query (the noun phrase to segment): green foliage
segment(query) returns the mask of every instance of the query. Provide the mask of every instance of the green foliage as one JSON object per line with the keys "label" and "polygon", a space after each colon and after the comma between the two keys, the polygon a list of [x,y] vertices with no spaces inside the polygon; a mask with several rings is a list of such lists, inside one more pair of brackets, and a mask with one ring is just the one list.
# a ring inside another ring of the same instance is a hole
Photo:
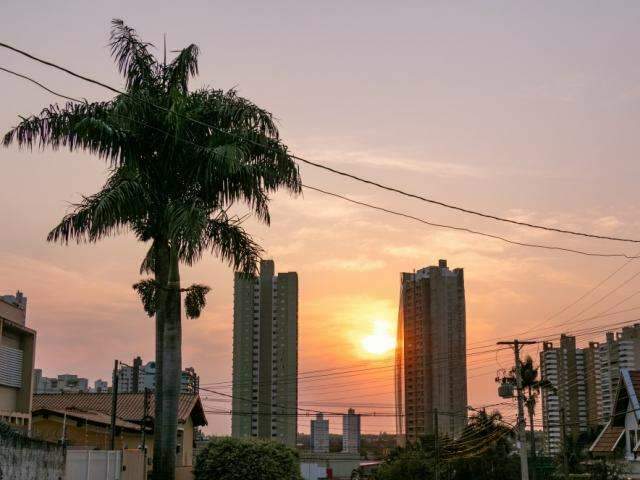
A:
{"label": "green foliage", "polygon": [[441,478],[449,480],[511,480],[519,477],[520,466],[519,457],[513,454],[511,441],[512,429],[502,421],[501,415],[497,412],[480,411],[473,415],[459,438],[452,440],[445,438],[439,438],[439,453],[437,457],[435,451],[435,438],[428,435],[417,442],[395,450],[391,453],[376,475],[375,480],[423,480],[432,478],[437,463]]}
{"label": "green foliage", "polygon": [[603,462],[596,462],[591,465],[589,469],[591,476],[591,480],[622,480],[624,472],[624,469],[620,465],[609,463]]}
{"label": "green foliage", "polygon": [[425,451],[420,444],[411,444],[404,448],[399,448],[392,453],[390,457],[378,470],[375,474],[375,480],[423,480],[433,477],[435,466],[435,457],[431,454]]}
{"label": "green foliage", "polygon": [[185,304],[185,311],[188,318],[198,318],[200,315],[202,310],[206,304],[206,295],[211,289],[207,286],[198,284],[194,284],[186,290],[186,294],[184,302]]}
{"label": "green foliage", "polygon": [[194,480],[301,480],[298,455],[295,450],[275,442],[255,440],[242,440],[227,438],[212,440],[197,457],[194,470]]}
{"label": "green foliage", "polygon": [[133,289],[137,292],[141,299],[145,311],[150,317],[155,315],[157,307],[157,294],[158,290],[156,281],[149,279],[145,279],[133,285]]}

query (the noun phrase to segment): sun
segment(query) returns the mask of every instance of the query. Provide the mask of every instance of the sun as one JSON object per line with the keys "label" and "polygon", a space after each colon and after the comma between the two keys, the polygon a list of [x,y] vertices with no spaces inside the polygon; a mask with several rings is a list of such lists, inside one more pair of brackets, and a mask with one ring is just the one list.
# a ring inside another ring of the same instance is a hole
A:
{"label": "sun", "polygon": [[377,320],[374,323],[373,333],[365,337],[361,340],[361,347],[368,353],[374,355],[383,355],[395,348],[396,341],[387,322]]}

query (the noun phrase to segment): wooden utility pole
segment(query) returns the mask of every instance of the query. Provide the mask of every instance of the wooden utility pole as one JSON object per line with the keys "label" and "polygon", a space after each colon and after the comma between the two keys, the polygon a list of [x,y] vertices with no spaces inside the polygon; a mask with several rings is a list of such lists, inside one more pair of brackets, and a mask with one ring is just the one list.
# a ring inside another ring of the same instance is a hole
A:
{"label": "wooden utility pole", "polygon": [[439,431],[438,410],[436,407],[433,412],[434,420],[434,430],[433,428],[434,434],[435,457],[434,476],[434,480],[439,480]]}
{"label": "wooden utility pole", "polygon": [[146,431],[148,422],[149,414],[149,390],[146,386],[144,389],[143,420],[142,423],[142,448],[144,463],[144,479],[146,480],[147,476],[147,460],[146,437]]}
{"label": "wooden utility pole", "polygon": [[508,345],[514,347],[515,363],[516,385],[517,391],[518,413],[518,436],[520,453],[521,467],[521,480],[529,480],[528,463],[528,457],[526,437],[526,423],[524,411],[524,399],[521,372],[520,349],[523,345],[537,344],[537,341],[520,341],[516,339],[512,341],[505,341],[497,342],[498,345]]}
{"label": "wooden utility pole", "polygon": [[560,407],[560,419],[561,425],[562,445],[563,467],[563,474],[565,479],[569,478],[568,452],[567,445],[566,424],[565,415],[565,411],[564,407]]}
{"label": "wooden utility pole", "polygon": [[118,371],[119,361],[115,359],[114,364],[113,377],[112,396],[111,417],[110,440],[110,450],[115,450],[116,427],[117,409],[117,397],[118,393],[119,373]]}

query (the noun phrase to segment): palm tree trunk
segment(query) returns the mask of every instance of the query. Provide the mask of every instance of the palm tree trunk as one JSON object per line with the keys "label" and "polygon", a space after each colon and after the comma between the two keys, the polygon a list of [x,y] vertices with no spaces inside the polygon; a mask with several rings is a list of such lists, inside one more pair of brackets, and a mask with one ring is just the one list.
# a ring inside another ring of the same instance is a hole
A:
{"label": "palm tree trunk", "polygon": [[[158,447],[161,443],[161,439],[160,435],[162,430],[163,411],[162,407],[163,389],[162,374],[163,370],[162,365],[165,317],[166,317],[167,287],[169,271],[169,249],[167,243],[159,239],[154,242],[154,271],[156,283],[158,288],[155,320],[156,318],[155,367],[154,420],[154,446]],[[155,479],[161,479],[155,472],[159,472],[161,468],[160,461],[161,457],[161,452],[159,448],[154,448],[153,455],[153,474]]]}
{"label": "palm tree trunk", "polygon": [[536,450],[535,436],[534,421],[534,412],[535,406],[532,395],[532,388],[529,384],[528,391],[529,395],[528,410],[530,422],[531,444],[531,451],[533,459],[534,477],[535,479]]}
{"label": "palm tree trunk", "polygon": [[179,261],[177,248],[173,246],[170,250],[170,258],[169,279],[167,287],[166,310],[163,339],[164,346],[162,360],[162,422],[160,434],[159,452],[160,458],[160,467],[156,478],[164,480],[175,480],[177,433],[177,416],[180,391],[181,359],[181,315]]}

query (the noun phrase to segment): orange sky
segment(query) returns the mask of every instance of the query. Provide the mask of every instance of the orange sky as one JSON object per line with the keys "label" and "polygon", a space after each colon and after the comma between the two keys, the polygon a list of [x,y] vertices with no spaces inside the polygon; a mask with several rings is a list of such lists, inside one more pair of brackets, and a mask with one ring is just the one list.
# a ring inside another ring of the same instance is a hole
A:
{"label": "orange sky", "polygon": [[[407,2],[403,6],[361,1],[336,9],[328,4],[303,7],[296,2],[278,2],[268,10],[258,4],[192,2],[188,10],[175,5],[157,8],[149,2],[109,2],[109,6],[67,2],[63,5],[0,5],[0,18],[14,19],[3,27],[3,39],[113,84],[120,84],[106,47],[109,19],[119,15],[140,30],[144,39],[159,43],[166,31],[170,49],[195,41],[202,49],[199,85],[234,87],[279,117],[283,137],[294,152],[329,165],[439,199],[517,219],[607,234],[640,237],[637,214],[640,135],[640,69],[637,65],[640,5],[619,2],[542,2],[517,8],[509,2],[490,2],[462,9],[443,2]],[[400,273],[448,259],[449,266],[465,268],[469,347],[506,338],[536,325],[587,291],[623,263],[620,259],[597,259],[506,245],[497,241],[436,229],[371,211],[309,191],[295,200],[278,194],[272,202],[272,228],[248,224],[280,271],[296,270],[300,277],[300,370],[379,368],[300,382],[300,407],[342,411],[354,404],[360,410],[389,411],[393,401],[390,357],[366,355],[360,342],[382,323],[395,328]],[[139,353],[147,361],[153,356],[153,322],[144,315],[130,284],[136,283],[144,248],[127,235],[92,245],[62,247],[45,243],[46,233],[80,195],[95,192],[104,178],[104,164],[84,154],[30,152],[0,149],[0,293],[23,290],[29,298],[28,323],[38,331],[37,364],[48,375],[74,373],[94,379],[108,377],[114,357],[127,361]],[[184,365],[194,365],[205,385],[231,380],[232,272],[211,257],[183,274],[185,283],[202,282],[213,288],[203,317],[184,321]],[[572,238],[496,224],[381,192],[301,165],[304,182],[439,222],[480,229],[515,239],[597,251],[636,253],[629,245]],[[638,269],[633,262],[594,293],[551,321],[544,334],[633,319],[634,311],[580,323],[575,320],[600,313],[627,298],[615,311],[640,305],[632,295],[640,286],[637,277],[598,304],[591,305]],[[0,78],[0,131],[8,130],[21,115],[36,112],[56,98],[4,73]],[[473,406],[497,402],[493,379],[498,368],[511,366],[509,352],[469,356],[469,399]],[[72,96],[106,99],[107,93],[0,51],[0,64],[27,73]],[[364,418],[363,431],[392,430],[392,418]],[[229,432],[229,417],[210,414],[210,432]],[[308,430],[308,418],[300,417],[300,430]],[[210,408],[229,404],[207,400]]]}

